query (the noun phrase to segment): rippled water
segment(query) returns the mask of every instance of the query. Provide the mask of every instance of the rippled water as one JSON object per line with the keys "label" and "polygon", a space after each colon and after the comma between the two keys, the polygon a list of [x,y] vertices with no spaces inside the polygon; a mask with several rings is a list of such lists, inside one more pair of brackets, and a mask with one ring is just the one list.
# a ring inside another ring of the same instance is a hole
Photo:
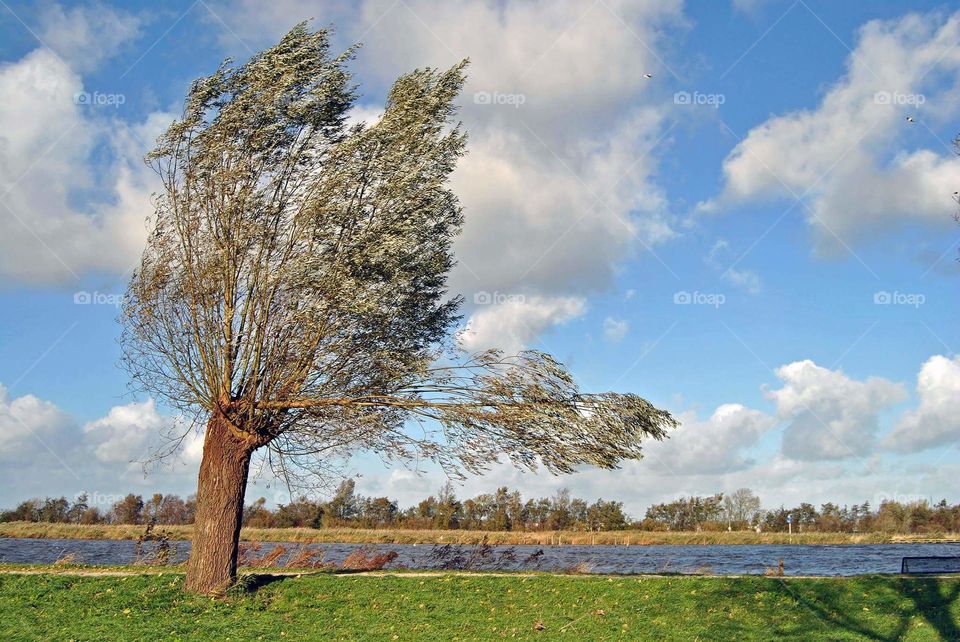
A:
{"label": "rippled water", "polygon": [[[899,572],[904,556],[960,556],[960,543],[946,544],[799,545],[573,546],[533,546],[493,547],[496,554],[512,548],[517,562],[501,565],[502,569],[538,568],[542,570],[565,570],[581,562],[587,563],[594,573],[650,573],[657,572],[731,574],[762,574],[767,567],[775,567],[782,558],[786,575],[850,575]],[[110,540],[68,540],[12,538],[0,540],[0,562],[49,564],[68,554],[73,554],[78,563],[101,565],[131,564],[135,561],[134,542]],[[400,555],[391,566],[402,566],[415,569],[437,568],[432,556],[434,545],[391,544],[377,546],[377,551],[395,550]],[[324,561],[339,563],[360,544],[311,544],[308,548],[324,551]],[[185,560],[189,552],[190,542],[175,542],[175,561]],[[542,547],[543,553],[537,566],[523,565],[522,561]],[[283,543],[289,549],[299,549],[299,544]],[[274,544],[264,543],[262,551],[269,550]],[[467,554],[475,547],[465,546],[461,549]]]}

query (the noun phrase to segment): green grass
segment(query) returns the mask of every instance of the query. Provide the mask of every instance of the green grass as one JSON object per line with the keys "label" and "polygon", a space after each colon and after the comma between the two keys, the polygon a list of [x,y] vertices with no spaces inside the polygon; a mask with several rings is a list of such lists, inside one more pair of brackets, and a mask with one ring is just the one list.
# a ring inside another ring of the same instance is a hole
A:
{"label": "green grass", "polygon": [[220,600],[183,595],[183,576],[178,573],[121,577],[81,577],[64,574],[0,575],[0,640],[100,640],[203,640],[492,640],[506,638],[532,639],[609,640],[955,640],[960,639],[960,579],[925,579],[876,576],[847,579],[561,576],[541,574],[515,576],[387,574],[383,576],[318,574],[293,577],[250,576],[247,589]]}
{"label": "green grass", "polygon": [[[360,543],[383,544],[437,543],[476,544],[485,540],[492,544],[509,544],[552,545],[556,544],[637,545],[669,544],[678,545],[719,544],[854,544],[944,541],[959,541],[960,534],[950,533],[911,534],[872,533],[756,533],[752,531],[655,532],[633,530],[600,532],[566,531],[516,532],[489,531],[333,528],[243,528],[240,537],[246,541],[275,542]],[[18,537],[72,539],[137,539],[144,531],[143,525],[92,525],[9,522],[0,524],[0,537]],[[172,539],[187,540],[192,536],[193,526],[158,526],[157,530],[168,534]]]}

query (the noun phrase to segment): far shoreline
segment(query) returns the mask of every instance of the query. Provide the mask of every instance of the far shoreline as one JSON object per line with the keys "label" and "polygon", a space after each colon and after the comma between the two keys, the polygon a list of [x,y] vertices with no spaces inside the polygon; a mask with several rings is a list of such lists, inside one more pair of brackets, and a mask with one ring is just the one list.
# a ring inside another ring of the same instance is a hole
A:
{"label": "far shoreline", "polygon": [[[960,543],[960,533],[896,534],[875,532],[869,533],[839,533],[807,532],[790,534],[777,532],[732,531],[671,532],[630,530],[594,532],[584,531],[515,531],[424,530],[332,528],[248,528],[241,530],[241,540],[249,542],[291,542],[295,543],[396,545],[401,544],[471,544],[552,546],[565,545],[630,546],[669,545],[759,545],[770,544],[803,545],[946,543]],[[97,540],[136,540],[144,534],[145,525],[90,525],[28,522],[0,522],[0,538],[74,539]],[[156,525],[153,532],[178,541],[191,540],[193,525]]]}

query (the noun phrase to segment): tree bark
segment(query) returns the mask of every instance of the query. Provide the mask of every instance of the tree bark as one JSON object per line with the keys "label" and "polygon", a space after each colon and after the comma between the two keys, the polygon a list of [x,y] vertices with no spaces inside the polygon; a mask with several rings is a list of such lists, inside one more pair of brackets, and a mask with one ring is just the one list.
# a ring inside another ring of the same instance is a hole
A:
{"label": "tree bark", "polygon": [[252,448],[235,436],[221,416],[213,415],[208,421],[198,482],[196,518],[185,587],[187,591],[212,595],[222,594],[236,579],[239,537]]}

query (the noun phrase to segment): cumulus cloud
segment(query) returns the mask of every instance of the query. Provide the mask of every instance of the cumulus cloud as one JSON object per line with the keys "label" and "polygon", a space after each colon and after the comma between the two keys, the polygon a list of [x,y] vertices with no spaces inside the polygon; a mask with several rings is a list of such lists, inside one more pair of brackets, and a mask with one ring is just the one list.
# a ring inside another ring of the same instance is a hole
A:
{"label": "cumulus cloud", "polygon": [[58,4],[48,5],[40,14],[41,24],[38,34],[40,41],[69,63],[72,68],[80,72],[90,71],[118,53],[124,45],[139,36],[143,21],[139,16],[111,7],[99,1],[87,4],[74,6],[68,9]]}
{"label": "cumulus cloud", "polygon": [[[465,228],[454,249],[462,267],[452,275],[455,288],[468,290],[478,286],[500,290],[534,289],[550,294],[583,293],[608,286],[617,262],[627,255],[635,238],[650,246],[674,235],[665,218],[666,200],[657,188],[642,178],[654,159],[646,153],[652,151],[660,125],[659,116],[651,110],[645,122],[642,116],[591,141],[576,142],[574,149],[555,140],[539,142],[546,132],[471,129],[470,153],[462,160],[453,177],[453,188],[463,202],[467,216]],[[632,158],[640,161],[619,183],[616,167],[625,172]],[[632,214],[643,210],[660,212],[649,217]],[[579,147],[588,144],[593,148],[582,155]],[[580,173],[570,173],[574,165],[580,166]],[[538,123],[537,117],[525,116],[532,123]]]}
{"label": "cumulus cloud", "polygon": [[71,424],[71,419],[54,404],[29,394],[11,399],[7,388],[0,383],[0,457],[31,460],[29,456],[25,457],[24,453],[31,451],[46,451],[52,444],[60,448],[68,440],[62,439]]}
{"label": "cumulus cloud", "polygon": [[[949,195],[960,182],[960,162],[950,151],[905,148],[928,126],[935,127],[938,121],[956,117],[957,73],[960,69],[960,52],[954,46],[960,38],[960,14],[929,13],[925,15],[911,14],[896,20],[868,22],[860,29],[857,46],[848,59],[846,74],[829,89],[817,107],[775,116],[751,130],[722,163],[726,186],[717,200],[704,204],[706,210],[769,197],[803,197],[805,205],[799,207],[816,233],[818,251],[837,252],[858,235],[910,221],[932,224],[948,224],[955,205]],[[917,122],[906,122],[909,115]]]}
{"label": "cumulus cloud", "polygon": [[552,326],[564,323],[583,314],[586,308],[584,299],[574,297],[529,297],[527,298],[516,298],[480,309],[471,316],[459,337],[460,346],[469,351],[477,351],[490,348],[499,348],[510,354],[529,346],[543,331]]}
{"label": "cumulus cloud", "polygon": [[[74,281],[89,270],[123,273],[133,265],[146,236],[145,220],[152,210],[148,196],[155,188],[151,173],[140,160],[155,136],[173,119],[168,114],[152,114],[140,123],[129,123],[103,113],[108,107],[77,104],[75,97],[85,89],[81,78],[50,50],[41,47],[16,62],[0,65],[0,211],[0,276],[12,282],[49,283]],[[96,160],[97,152],[105,147],[112,151],[111,160],[105,164]],[[95,192],[100,196],[95,200],[78,197]]]}
{"label": "cumulus cloud", "polygon": [[936,354],[924,363],[918,375],[916,389],[919,400],[918,407],[904,413],[892,432],[885,438],[885,445],[890,449],[902,452],[915,452],[960,441],[960,358],[952,359]]}
{"label": "cumulus cloud", "polygon": [[776,375],[785,383],[781,389],[766,391],[766,396],[776,402],[779,417],[791,421],[784,431],[782,449],[785,456],[800,460],[837,460],[853,457],[861,457],[873,450],[881,411],[904,400],[907,395],[902,385],[875,376],[859,382],[838,371],[819,366],[810,359],[784,365],[776,370]]}
{"label": "cumulus cloud", "polygon": [[171,420],[159,414],[154,401],[151,399],[141,403],[132,403],[111,408],[107,415],[85,425],[83,429],[88,439],[92,443],[95,457],[102,462],[118,462],[129,463],[137,461],[145,461],[151,454],[149,444],[156,436],[169,427]]}
{"label": "cumulus cloud", "polygon": [[670,439],[660,443],[653,443],[647,448],[649,465],[673,474],[706,475],[724,474],[745,468],[754,462],[747,453],[761,437],[777,423],[777,419],[757,410],[735,403],[719,405],[708,419],[700,419],[694,411],[688,411],[679,415],[680,427],[671,432]]}
{"label": "cumulus cloud", "polygon": [[606,317],[603,322],[603,328],[604,336],[611,342],[616,343],[622,340],[626,335],[629,330],[629,324],[626,320],[620,319],[616,319],[612,317]]}
{"label": "cumulus cloud", "polygon": [[202,456],[203,434],[189,429],[180,417],[161,413],[152,397],[144,402],[133,402],[112,407],[104,416],[83,425],[84,441],[97,461],[109,468],[113,464],[128,464],[126,470],[135,469],[143,470],[143,465],[151,461],[158,453],[168,455],[166,465],[155,469],[160,472],[180,470],[197,466]]}
{"label": "cumulus cloud", "polygon": [[[194,431],[186,432],[186,426],[177,417],[166,414],[151,400],[114,406],[101,417],[82,425],[54,403],[29,394],[12,398],[6,387],[0,384],[0,488],[0,505],[9,505],[28,497],[48,495],[72,495],[82,490],[101,496],[122,496],[138,486],[146,491],[190,493],[195,489],[196,471],[202,455],[203,435]],[[160,462],[151,459],[157,452],[171,453]],[[169,442],[171,437],[181,438],[180,442]],[[169,451],[175,444],[179,446],[174,454]]]}

